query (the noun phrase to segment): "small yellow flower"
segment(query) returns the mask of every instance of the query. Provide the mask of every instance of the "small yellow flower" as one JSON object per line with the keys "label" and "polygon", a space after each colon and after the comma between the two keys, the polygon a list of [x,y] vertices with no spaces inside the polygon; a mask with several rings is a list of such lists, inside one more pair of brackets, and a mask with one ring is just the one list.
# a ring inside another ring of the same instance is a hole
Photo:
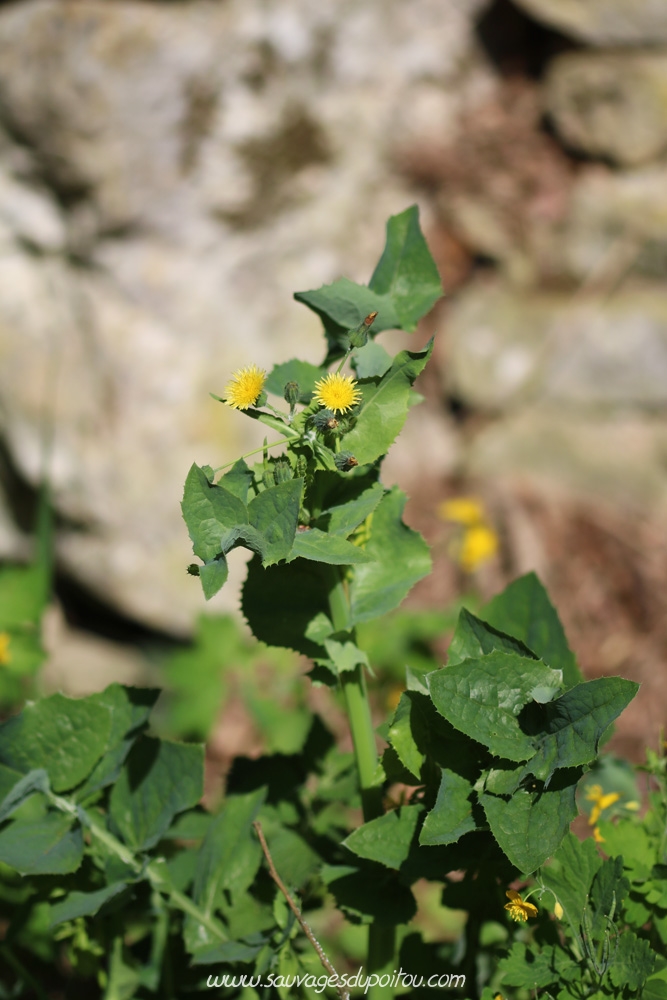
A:
{"label": "small yellow flower", "polygon": [[337,413],[343,413],[349,410],[361,400],[362,396],[361,391],[356,387],[357,383],[352,376],[345,376],[338,373],[330,373],[315,383],[314,399],[317,403]]}
{"label": "small yellow flower", "polygon": [[562,919],[564,911],[562,906],[560,902],[556,901],[554,907],[554,914],[558,920]]}
{"label": "small yellow flower", "polygon": [[632,800],[622,804],[624,809],[631,811],[638,811],[640,808],[640,802]]}
{"label": "small yellow flower", "polygon": [[519,893],[513,890],[507,890],[506,895],[511,901],[503,906],[509,913],[511,918],[517,922],[525,922],[529,917],[534,918],[537,914],[537,907],[526,901],[524,901]]}
{"label": "small yellow flower", "polygon": [[484,522],[485,518],[484,508],[478,499],[471,497],[458,497],[444,501],[438,505],[437,512],[441,519],[469,526],[475,525]]}
{"label": "small yellow flower", "polygon": [[11,661],[12,657],[10,651],[10,635],[6,632],[2,632],[0,635],[0,666],[7,666]]}
{"label": "small yellow flower", "polygon": [[605,842],[605,838],[603,838],[601,834],[598,826],[595,826],[593,830],[593,838],[596,843],[600,844]]}
{"label": "small yellow flower", "polygon": [[589,826],[596,826],[602,812],[610,806],[616,803],[621,798],[620,794],[616,792],[604,793],[602,787],[598,783],[590,786],[586,794],[586,800],[594,803],[588,820]]}
{"label": "small yellow flower", "polygon": [[478,567],[490,559],[496,554],[498,547],[498,539],[494,531],[487,524],[480,524],[466,529],[458,554],[458,561],[462,569],[467,572],[472,572]]}
{"label": "small yellow flower", "polygon": [[240,369],[233,374],[231,379],[224,391],[226,403],[232,407],[241,410],[246,410],[256,402],[262,391],[266,378],[266,372],[253,365]]}

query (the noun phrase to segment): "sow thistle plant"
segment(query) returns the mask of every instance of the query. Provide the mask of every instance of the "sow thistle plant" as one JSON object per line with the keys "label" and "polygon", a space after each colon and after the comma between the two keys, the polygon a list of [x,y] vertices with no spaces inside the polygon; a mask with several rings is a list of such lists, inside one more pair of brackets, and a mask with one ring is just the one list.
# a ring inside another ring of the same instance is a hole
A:
{"label": "sow thistle plant", "polygon": [[[598,799],[605,860],[591,839],[581,845],[568,829],[577,812],[577,786],[638,686],[618,677],[584,681],[546,591],[532,573],[514,582],[477,615],[461,610],[444,668],[416,659],[406,667],[405,689],[376,739],[366,688],[371,665],[360,638],[374,621],[393,611],[431,566],[427,545],[402,519],[406,496],[380,479],[382,461],[418,397],[412,386],[431,356],[432,346],[391,356],[376,338],[386,329],[413,330],[442,294],[438,274],[412,208],[388,220],[386,246],[367,287],[344,279],[295,296],[321,318],[326,347],[321,366],[293,359],[266,372],[251,360],[231,377],[218,400],[270,429],[262,447],[221,468],[191,466],[181,505],[197,562],[190,566],[208,600],[227,582],[229,553],[242,546],[251,552],[240,608],[255,636],[272,647],[285,647],[311,659],[311,680],[342,691],[355,752],[345,755],[317,715],[294,752],[234,761],[221,808],[214,815],[198,806],[203,790],[203,748],[150,735],[150,712],[159,692],[112,686],[85,699],[46,698],[0,726],[0,910],[12,923],[0,947],[9,964],[4,996],[46,996],[44,964],[62,962],[93,982],[91,997],[205,997],[224,972],[235,973],[217,995],[250,1000],[319,996],[318,977],[343,969],[339,942],[327,940],[327,955],[311,929],[312,918],[331,903],[366,936],[364,974],[373,1000],[399,993],[417,997],[430,990],[402,986],[398,970],[425,977],[447,975],[465,998],[585,997],[667,997],[667,979],[656,949],[667,941],[667,796],[663,763],[651,762],[655,793],[644,819],[624,811],[616,825],[603,821],[607,786]],[[467,913],[461,941],[427,943],[411,925],[417,909],[413,887],[424,879],[441,884],[443,905]],[[331,981],[328,995],[348,996],[344,983]],[[245,974],[265,985],[241,985]]]}

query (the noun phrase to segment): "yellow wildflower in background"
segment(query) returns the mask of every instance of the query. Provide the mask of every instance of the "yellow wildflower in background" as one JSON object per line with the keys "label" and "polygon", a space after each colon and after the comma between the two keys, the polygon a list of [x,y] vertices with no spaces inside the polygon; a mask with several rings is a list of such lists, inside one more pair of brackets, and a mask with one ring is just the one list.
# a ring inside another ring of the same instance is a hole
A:
{"label": "yellow wildflower in background", "polygon": [[564,912],[563,907],[557,899],[554,906],[554,914],[558,920],[562,919]]}
{"label": "yellow wildflower in background", "polygon": [[256,402],[263,389],[266,378],[266,372],[253,365],[238,370],[233,374],[231,380],[225,388],[225,402],[232,407],[242,410],[246,410]]}
{"label": "yellow wildflower in background", "polygon": [[600,844],[605,842],[605,838],[602,836],[598,826],[595,826],[593,830],[593,838],[596,843]]}
{"label": "yellow wildflower in background", "polygon": [[506,896],[511,900],[503,907],[508,911],[511,918],[517,922],[525,922],[529,917],[533,918],[537,916],[538,908],[531,903],[524,901],[519,893],[513,890],[506,890]]}
{"label": "yellow wildflower in background", "polygon": [[6,632],[0,632],[0,666],[6,666],[11,662],[10,643],[10,635]]}
{"label": "yellow wildflower in background", "polygon": [[442,519],[462,526],[464,530],[454,545],[453,556],[466,573],[474,572],[479,566],[493,558],[498,549],[498,536],[487,520],[481,500],[471,497],[459,497],[442,502],[436,510]]}
{"label": "yellow wildflower in background", "polygon": [[593,784],[587,791],[586,796],[586,800],[594,803],[588,821],[590,826],[596,826],[602,812],[610,806],[616,803],[621,797],[618,792],[604,793],[601,785]]}
{"label": "yellow wildflower in background", "polygon": [[318,404],[337,413],[343,413],[349,410],[361,400],[362,395],[355,380],[352,376],[345,376],[338,373],[330,373],[315,383],[314,399]]}

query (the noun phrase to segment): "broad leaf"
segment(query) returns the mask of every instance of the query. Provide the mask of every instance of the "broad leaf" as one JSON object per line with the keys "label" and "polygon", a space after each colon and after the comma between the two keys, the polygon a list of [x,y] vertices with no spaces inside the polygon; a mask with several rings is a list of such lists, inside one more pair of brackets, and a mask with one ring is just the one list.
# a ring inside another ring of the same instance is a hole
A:
{"label": "broad leaf", "polygon": [[412,206],[403,212],[390,218],[387,224],[386,243],[383,253],[369,284],[373,291],[390,297],[399,318],[401,328],[410,332],[416,328],[418,322],[431,308],[442,295],[442,285],[437,268],[422,234],[419,223],[419,211],[417,206]]}
{"label": "broad leaf", "polygon": [[45,816],[34,822],[12,820],[0,830],[0,860],[23,875],[64,874],[75,871],[80,865],[83,858],[83,840],[81,828],[73,817],[57,812],[48,812]]}
{"label": "broad leaf", "polygon": [[222,476],[218,484],[227,491],[240,499],[243,504],[247,504],[248,495],[248,491],[252,482],[253,476],[252,472],[247,465],[244,459],[239,459],[226,474]]}
{"label": "broad leaf", "polygon": [[558,977],[552,966],[553,949],[545,948],[536,952],[529,950],[524,942],[515,941],[509,953],[500,963],[499,969],[502,973],[502,984],[534,990],[548,986],[556,981]]}
{"label": "broad leaf", "polygon": [[182,511],[193,545],[194,554],[207,563],[224,551],[225,535],[234,528],[248,523],[248,512],[244,503],[235,494],[220,486],[211,484],[202,469],[193,463],[186,480],[182,505]]}
{"label": "broad leaf", "polygon": [[355,350],[351,356],[351,364],[354,369],[358,379],[365,379],[383,375],[390,369],[393,359],[383,347],[375,341],[369,340],[363,347]]}
{"label": "broad leaf", "polygon": [[206,600],[209,600],[218,593],[227,580],[229,571],[227,559],[225,555],[221,554],[219,556],[199,568],[199,575],[203,592]]}
{"label": "broad leaf", "polygon": [[351,565],[371,562],[371,558],[360,547],[353,544],[342,537],[326,533],[315,528],[296,532],[289,560],[298,557],[334,565]]}
{"label": "broad leaf", "polygon": [[248,516],[250,523],[263,538],[263,566],[269,566],[288,556],[294,542],[303,485],[303,479],[297,478],[265,490],[252,500],[248,506]]}
{"label": "broad leaf", "polygon": [[577,812],[575,798],[576,784],[576,780],[559,788],[552,787],[545,791],[535,791],[517,790],[509,800],[485,793],[480,798],[491,832],[508,859],[523,873],[530,874],[556,852]]}
{"label": "broad leaf", "polygon": [[513,653],[533,659],[537,658],[522,642],[501,632],[463,608],[460,613],[455,632],[448,650],[447,662],[450,667],[467,659],[477,659],[484,655],[497,651]]}
{"label": "broad leaf", "polygon": [[[0,822],[7,819],[31,796],[37,792],[47,793],[50,787],[47,772],[41,768],[29,771],[25,776],[16,781],[4,798],[0,800]],[[13,772],[17,777],[19,773]]]}
{"label": "broad leaf", "polygon": [[343,439],[344,448],[352,452],[361,466],[370,464],[386,453],[404,425],[411,403],[412,385],[427,363],[432,353],[433,345],[432,340],[427,347],[418,352],[402,351],[395,356],[391,367],[382,378],[358,383],[363,396],[360,413],[353,428]]}
{"label": "broad leaf", "polygon": [[513,582],[483,609],[482,616],[486,622],[503,632],[520,640],[549,666],[562,671],[565,686],[570,687],[582,681],[582,676],[567,642],[564,631],[557,614],[544,588],[534,573],[529,573]]}
{"label": "broad leaf", "polygon": [[311,364],[300,360],[295,359],[285,363],[276,365],[268,375],[265,385],[266,391],[283,398],[285,385],[290,382],[296,382],[300,388],[299,401],[303,404],[309,404],[316,382],[326,374],[326,369]]}
{"label": "broad leaf", "polygon": [[135,850],[147,850],[158,842],[168,829],[177,813],[196,805],[203,793],[203,748],[197,745],[179,744],[144,736],[134,744],[110,796],[110,816],[115,829],[127,844]]}
{"label": "broad leaf", "polygon": [[71,891],[64,900],[51,904],[50,913],[50,928],[63,922],[76,919],[83,916],[95,915],[103,905],[111,899],[123,892],[128,884],[124,882],[117,882],[96,891],[89,892]]}
{"label": "broad leaf", "polygon": [[317,525],[331,535],[347,537],[376,509],[385,493],[385,488],[377,480],[377,473],[354,477],[344,477],[336,473],[321,472],[316,475],[316,486],[323,492],[325,506],[317,520]]}
{"label": "broad leaf", "polygon": [[544,884],[551,889],[564,911],[565,919],[574,927],[579,927],[592,880],[603,863],[591,838],[582,842],[569,832],[553,856],[551,864],[543,869],[541,874]]}
{"label": "broad leaf", "polygon": [[343,277],[329,285],[325,285],[318,289],[294,293],[295,300],[301,302],[317,314],[322,320],[330,343],[345,347],[345,335],[348,331],[359,327],[370,313],[377,312],[377,317],[373,324],[372,333],[376,335],[385,330],[399,328],[400,321],[390,297],[379,294],[366,286],[357,284]]}
{"label": "broad leaf", "polygon": [[398,869],[407,858],[420,820],[423,815],[423,806],[409,805],[400,807],[364,824],[349,835],[343,843],[347,848],[360,857],[380,863],[390,868]]}
{"label": "broad leaf", "polygon": [[470,659],[429,674],[429,683],[432,699],[439,712],[455,727],[487,747],[495,755],[515,761],[529,760],[535,753],[534,738],[522,731],[517,718],[522,709],[532,698],[534,688],[558,686],[560,674],[541,663],[512,653],[495,652],[475,660]]}
{"label": "broad leaf", "polygon": [[57,694],[28,705],[18,716],[12,717],[0,726],[0,763],[24,774],[34,769],[45,768],[53,791],[61,792],[72,788],[86,778],[102,755],[107,746],[111,730],[111,712],[106,706],[97,703],[94,698],[74,699]]}
{"label": "broad leaf", "polygon": [[[639,937],[627,928],[624,933],[620,935],[609,974],[612,984],[623,991],[641,991],[648,977],[653,972],[657,957],[648,940]],[[646,995],[637,992],[636,995]]]}
{"label": "broad leaf", "polygon": [[420,535],[405,525],[401,519],[406,500],[405,495],[395,487],[384,496],[373,514],[371,536],[365,547],[365,552],[374,562],[356,567],[350,589],[351,620],[354,625],[387,613],[399,605],[415,583],[430,572],[431,560],[428,547]]}
{"label": "broad leaf", "polygon": [[255,556],[248,565],[248,571],[242,594],[242,611],[255,637],[269,645],[291,648],[307,656],[316,657],[322,654],[321,648],[305,636],[309,626],[320,615],[326,615],[329,611],[328,598],[328,586],[323,575],[324,565],[299,558],[290,563],[263,569],[259,557]]}
{"label": "broad leaf", "polygon": [[456,842],[466,833],[476,829],[476,823],[473,817],[471,797],[473,790],[470,782],[453,771],[443,768],[440,786],[435,804],[426,817],[419,839],[419,844],[427,846],[444,845]]}

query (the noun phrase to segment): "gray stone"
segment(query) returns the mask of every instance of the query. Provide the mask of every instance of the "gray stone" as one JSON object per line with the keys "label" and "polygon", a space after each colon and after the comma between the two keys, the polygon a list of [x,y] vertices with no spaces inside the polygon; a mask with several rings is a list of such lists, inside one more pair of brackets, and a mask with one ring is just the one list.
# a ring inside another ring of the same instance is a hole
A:
{"label": "gray stone", "polygon": [[661,286],[630,286],[606,298],[592,295],[585,298],[564,294],[529,293],[496,284],[483,289],[474,286],[461,296],[450,316],[447,331],[450,352],[446,375],[449,386],[472,406],[490,411],[540,404],[548,408],[576,407],[580,412],[611,412],[628,409],[649,410],[667,407],[667,294]]}
{"label": "gray stone", "polygon": [[[254,362],[266,368],[295,355],[318,362],[324,349],[318,320],[291,297],[294,290],[317,287],[343,274],[366,282],[383,246],[385,220],[415,200],[390,168],[391,144],[444,135],[487,74],[475,43],[474,20],[484,0],[455,0],[443,11],[441,0],[373,0],[327,5],[315,0],[287,0],[269,8],[260,0],[147,3],[136,0],[30,0],[0,7],[0,119],[21,146],[0,140],[7,189],[24,200],[3,212],[3,174],[0,184],[0,432],[20,473],[34,483],[40,475],[44,420],[54,423],[53,486],[58,513],[64,522],[58,541],[59,558],[76,579],[120,610],[155,627],[185,634],[204,603],[198,585],[184,572],[193,555],[179,511],[184,478],[192,461],[220,465],[261,444],[265,434],[256,423],[210,399],[209,390],[220,394],[233,369]],[[209,606],[212,612],[236,605],[234,583]],[[241,553],[233,553],[232,579],[242,575]]]}
{"label": "gray stone", "polygon": [[644,163],[658,156],[667,149],[667,49],[655,51],[593,52],[567,53],[554,60],[549,69],[545,91],[546,107],[563,139],[571,146],[593,156],[610,158],[623,165],[633,166]]}
{"label": "gray stone", "polygon": [[663,0],[513,0],[516,4],[537,19],[573,37],[597,46],[656,44],[667,41],[667,3]]}

